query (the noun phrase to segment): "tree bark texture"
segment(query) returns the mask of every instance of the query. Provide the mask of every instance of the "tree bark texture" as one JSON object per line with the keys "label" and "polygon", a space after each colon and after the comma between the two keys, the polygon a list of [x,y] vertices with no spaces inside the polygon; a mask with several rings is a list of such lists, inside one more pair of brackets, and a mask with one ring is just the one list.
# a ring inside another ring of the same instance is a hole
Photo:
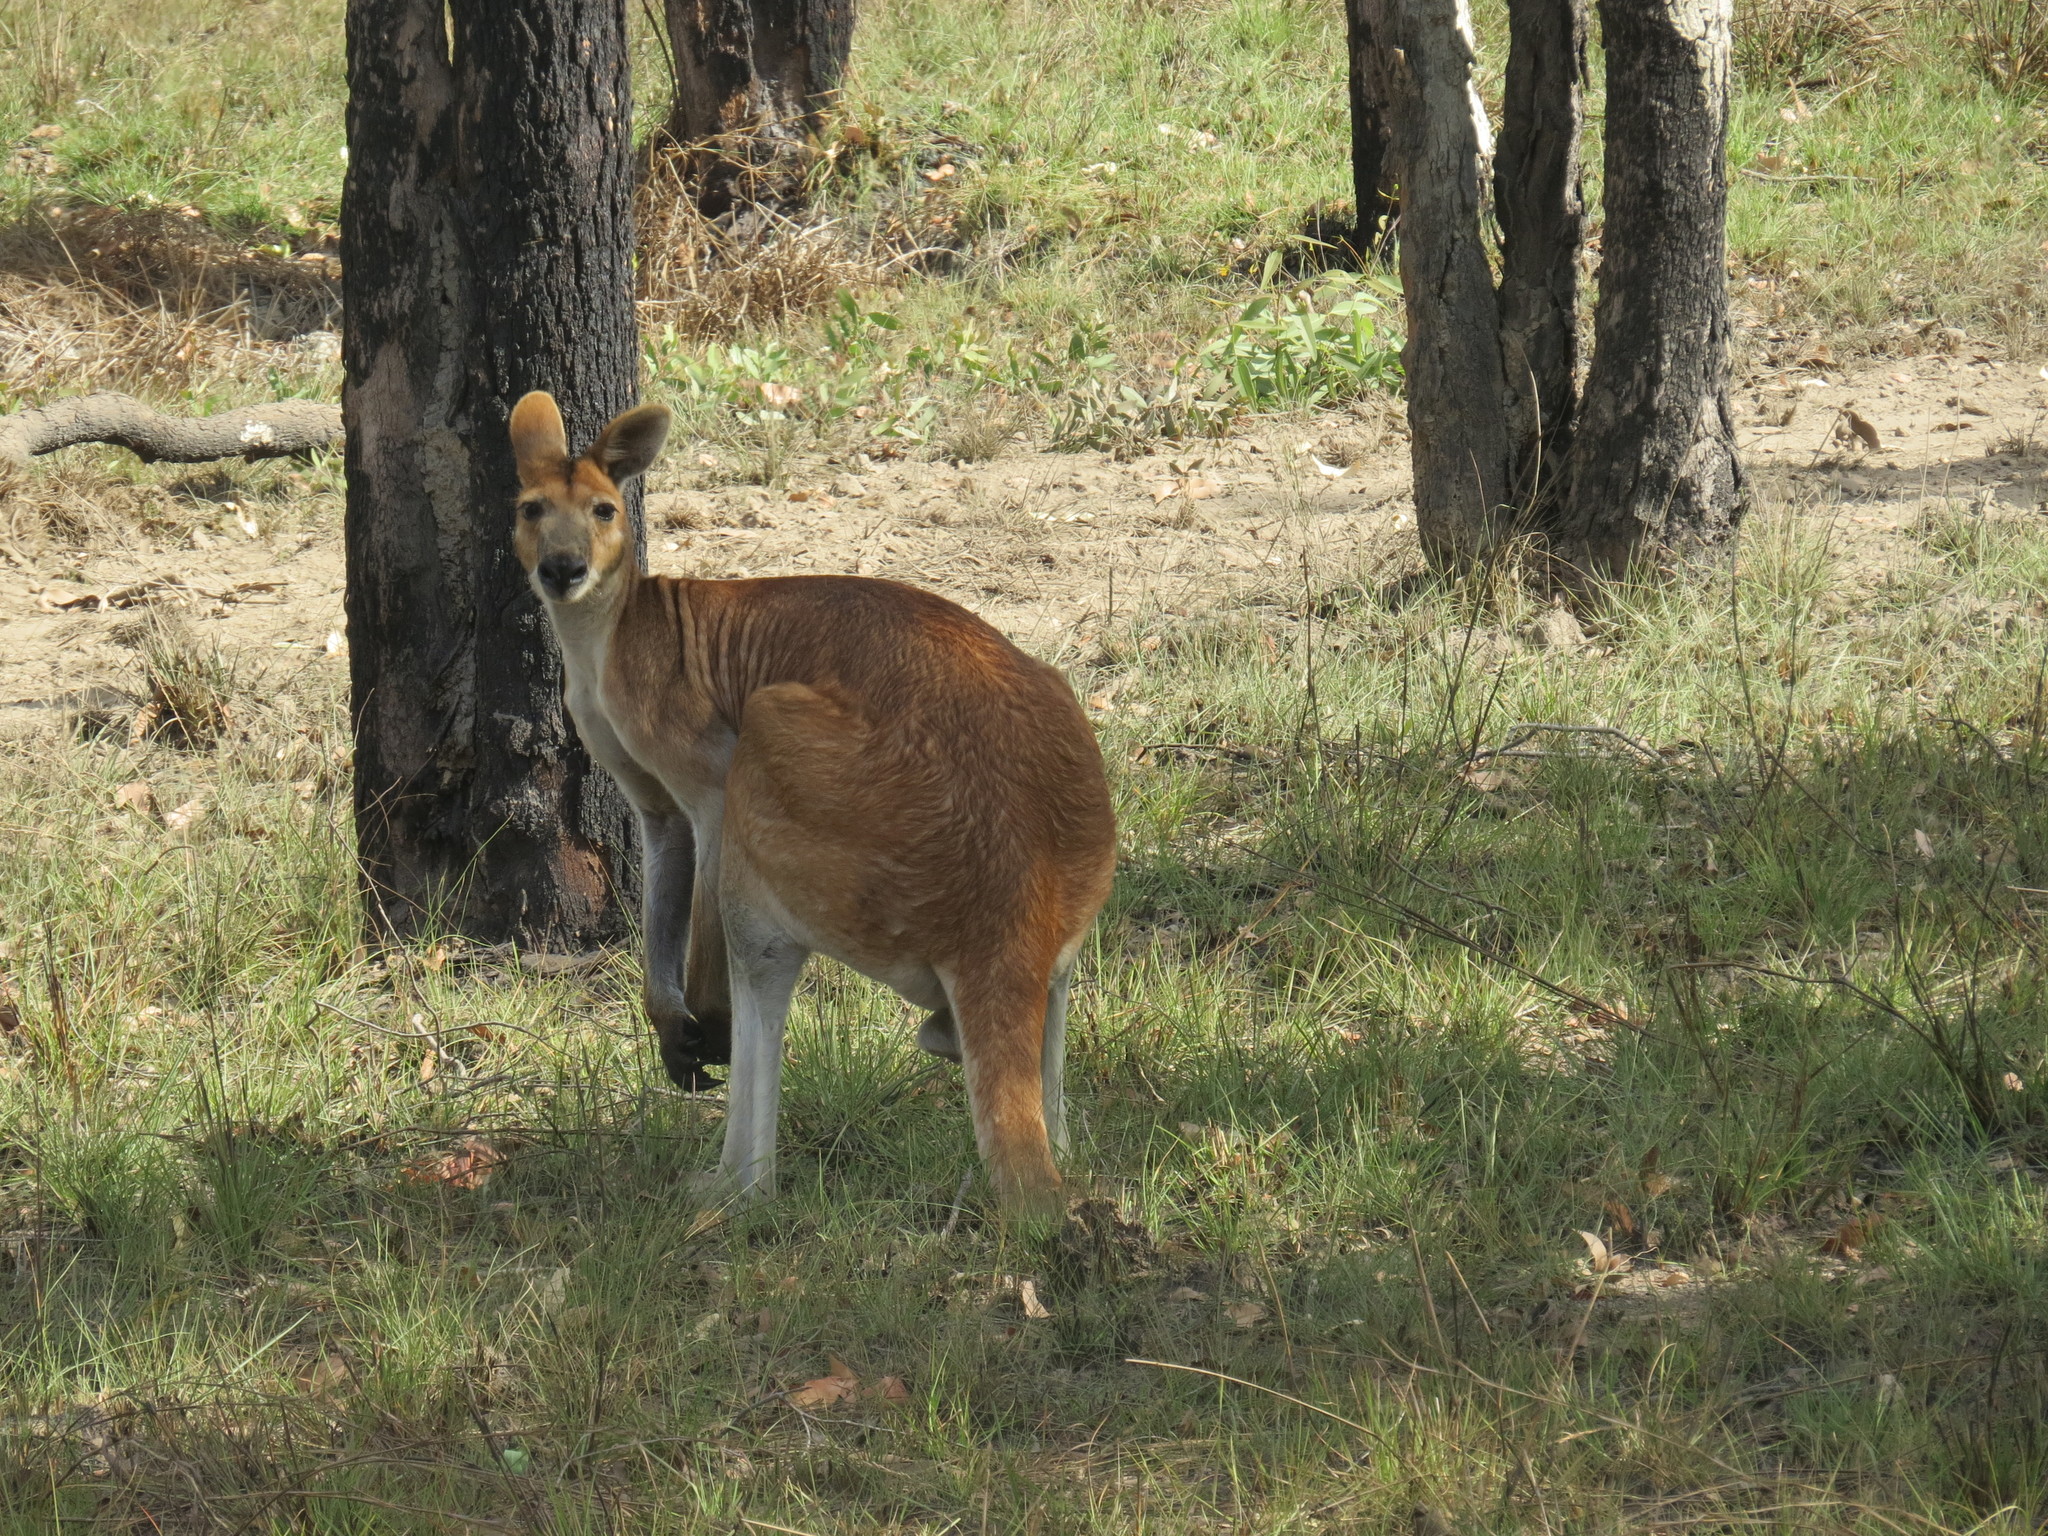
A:
{"label": "tree bark texture", "polygon": [[539,948],[583,947],[621,931],[619,896],[636,884],[629,811],[616,788],[587,761],[563,707],[560,658],[509,546],[515,479],[505,428],[511,402],[531,388],[555,393],[579,445],[636,396],[638,363],[631,280],[629,89],[623,0],[350,0],[347,16],[349,162],[343,205],[347,599],[356,748],[356,827],[371,923],[389,937],[442,929]]}
{"label": "tree bark texture", "polygon": [[663,0],[676,81],[675,96],[665,130],[672,139],[694,151],[700,207],[714,218],[741,202],[783,197],[802,172],[801,149],[817,128],[819,114],[844,75],[854,23],[854,0]]}
{"label": "tree bark texture", "polygon": [[1408,330],[1403,352],[1418,533],[1427,559],[1438,568],[1460,568],[1484,557],[1504,532],[1510,462],[1497,303],[1480,218],[1492,145],[1487,119],[1474,85],[1475,47],[1466,0],[1358,0],[1385,47],[1385,100],[1394,125],[1393,144],[1402,197],[1399,254]]}
{"label": "tree bark texture", "polygon": [[1399,187],[1395,172],[1391,124],[1385,104],[1385,48],[1375,29],[1377,7],[1369,0],[1345,0],[1352,169],[1357,213],[1351,242],[1360,264],[1390,259],[1399,205]]}
{"label": "tree bark texture", "polygon": [[1639,554],[1682,555],[1727,538],[1741,514],[1741,482],[1728,395],[1729,315],[1725,269],[1726,140],[1730,70],[1730,0],[1600,0],[1607,91],[1603,229],[1592,359],[1573,448],[1571,504],[1563,532],[1565,552],[1596,572],[1621,573]]}
{"label": "tree bark texture", "polygon": [[1504,87],[1502,130],[1495,162],[1495,212],[1500,241],[1499,323],[1512,468],[1509,501],[1523,522],[1543,529],[1556,526],[1562,490],[1569,485],[1569,453],[1577,390],[1577,277],[1584,232],[1580,142],[1586,38],[1584,0],[1508,0],[1510,43]]}

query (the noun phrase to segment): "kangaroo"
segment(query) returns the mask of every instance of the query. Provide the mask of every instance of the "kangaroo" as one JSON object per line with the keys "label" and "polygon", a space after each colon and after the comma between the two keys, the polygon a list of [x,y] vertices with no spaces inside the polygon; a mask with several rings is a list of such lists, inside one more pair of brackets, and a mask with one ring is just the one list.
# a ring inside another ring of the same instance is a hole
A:
{"label": "kangaroo", "polygon": [[520,399],[509,421],[519,481],[514,548],[548,616],[565,661],[567,707],[592,758],[616,778],[638,814],[644,853],[645,1004],[670,1078],[685,1089],[713,1085],[706,1066],[730,1065],[723,1155],[706,1192],[743,1198],[772,1197],[784,1021],[801,967],[814,951],[835,958],[929,1011],[918,1046],[963,1065],[978,1150],[1006,1212],[1042,1216],[1058,1211],[1066,1133],[1062,1086],[1068,990],[1079,947],[1111,887],[1116,830],[1098,744],[1066,682],[960,606],[908,585],[843,575],[697,581],[641,574],[619,489],[658,457],[671,423],[667,408],[651,404],[620,414],[581,456],[572,456],[556,401],[539,391]]}

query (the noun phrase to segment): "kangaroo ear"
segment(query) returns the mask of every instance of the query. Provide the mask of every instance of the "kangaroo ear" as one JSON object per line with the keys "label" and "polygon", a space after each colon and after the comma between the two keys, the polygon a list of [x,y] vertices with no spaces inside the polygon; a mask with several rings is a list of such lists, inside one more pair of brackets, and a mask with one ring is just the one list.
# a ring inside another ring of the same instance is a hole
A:
{"label": "kangaroo ear", "polygon": [[668,407],[658,404],[647,404],[622,413],[608,424],[584,457],[602,469],[616,484],[622,484],[642,474],[660,454],[671,425],[671,413]]}
{"label": "kangaroo ear", "polygon": [[563,477],[568,467],[569,457],[565,428],[556,402],[547,392],[535,391],[522,396],[511,413],[509,431],[521,486],[532,488]]}

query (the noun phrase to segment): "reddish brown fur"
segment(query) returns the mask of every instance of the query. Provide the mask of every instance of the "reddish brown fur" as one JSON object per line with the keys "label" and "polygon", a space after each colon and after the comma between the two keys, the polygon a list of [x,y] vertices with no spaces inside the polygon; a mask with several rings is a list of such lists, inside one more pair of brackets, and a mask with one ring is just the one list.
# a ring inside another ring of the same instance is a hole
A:
{"label": "reddish brown fur", "polygon": [[552,404],[528,396],[512,419],[524,488],[517,549],[530,573],[562,549],[580,548],[591,570],[588,587],[561,599],[543,589],[569,661],[571,708],[595,756],[617,774],[646,817],[685,812],[719,843],[715,890],[699,877],[684,990],[692,1016],[715,1016],[727,990],[720,917],[734,917],[753,943],[821,950],[892,984],[921,1005],[955,1012],[980,1149],[1007,1205],[1044,1205],[1058,1190],[1044,1112],[1058,1079],[1044,1052],[1048,1000],[1109,890],[1114,853],[1113,819],[1096,740],[1065,681],[972,614],[932,594],[887,581],[829,576],[703,582],[644,576],[633,570],[626,519],[601,522],[589,510],[619,499],[609,468],[635,460],[615,439],[652,431],[643,412],[621,417],[584,458],[569,463]]}

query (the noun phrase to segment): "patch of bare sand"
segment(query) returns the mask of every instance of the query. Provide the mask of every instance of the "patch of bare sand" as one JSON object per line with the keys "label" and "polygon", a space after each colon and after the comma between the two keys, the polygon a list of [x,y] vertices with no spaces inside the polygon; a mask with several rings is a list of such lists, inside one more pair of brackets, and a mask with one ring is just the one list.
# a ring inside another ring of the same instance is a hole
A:
{"label": "patch of bare sand", "polygon": [[[1107,621],[1149,611],[1189,615],[1231,604],[1293,601],[1303,588],[1387,579],[1415,561],[1405,436],[1382,408],[1258,423],[1217,444],[1170,446],[1124,463],[1104,454],[1018,451],[971,467],[907,458],[799,459],[776,488],[733,483],[734,462],[714,446],[678,444],[649,484],[650,564],[661,573],[705,577],[847,571],[899,579],[938,591],[981,613],[1029,650],[1055,661],[1070,657]],[[1826,518],[1839,581],[1867,583],[1895,578],[1932,559],[1920,532],[1930,507],[1963,500],[1996,517],[2035,518],[2048,506],[2048,383],[2039,364],[1967,351],[1835,369],[1821,362],[1753,371],[1735,391],[1740,437],[1757,495]],[[131,636],[139,602],[175,603],[203,634],[259,660],[340,668],[327,637],[343,628],[339,506],[331,496],[277,520],[308,532],[246,538],[230,516],[198,547],[137,534],[33,552],[0,542],[0,732],[14,733],[62,719],[66,707],[139,692]],[[1848,429],[1850,410],[1873,430],[1876,448]]]}
{"label": "patch of bare sand", "polygon": [[[710,578],[819,572],[879,575],[936,590],[981,613],[1031,651],[1058,660],[1108,619],[1157,610],[1189,615],[1233,602],[1288,599],[1304,587],[1358,579],[1413,558],[1404,452],[1391,452],[1378,423],[1345,414],[1306,424],[1267,424],[1224,443],[1174,448],[1124,464],[1104,454],[1022,452],[966,468],[914,458],[798,461],[777,488],[732,483],[716,449],[680,444],[650,479],[648,509],[650,566],[659,573]],[[34,730],[78,708],[106,709],[141,691],[131,641],[141,605],[173,604],[201,634],[254,660],[343,667],[346,653],[328,651],[328,637],[343,630],[343,570],[338,508],[332,500],[277,517],[310,533],[245,536],[232,512],[192,541],[99,536],[89,546],[29,552],[0,544],[0,733]]]}

